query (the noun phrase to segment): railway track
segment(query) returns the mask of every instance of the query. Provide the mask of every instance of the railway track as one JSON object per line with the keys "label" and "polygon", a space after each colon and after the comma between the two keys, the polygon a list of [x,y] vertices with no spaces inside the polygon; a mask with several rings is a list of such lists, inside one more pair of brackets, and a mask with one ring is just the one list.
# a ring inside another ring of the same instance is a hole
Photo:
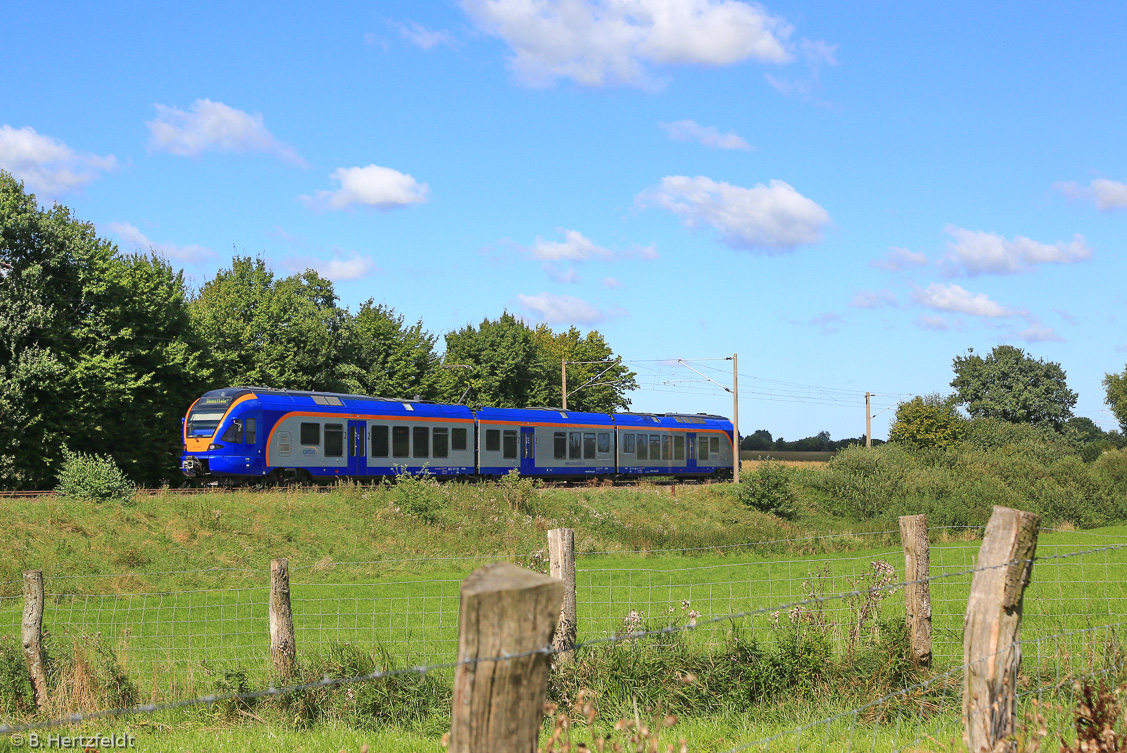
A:
{"label": "railway track", "polygon": [[[326,493],[339,489],[342,485],[330,484],[326,485],[294,486],[247,486],[225,487],[218,486],[163,488],[138,488],[135,493],[142,496],[164,496],[169,495],[186,496],[202,494],[245,492],[260,492],[265,493],[295,490],[317,493]],[[594,485],[620,487],[636,486],[640,483],[636,478],[628,480],[609,480],[598,483],[593,480],[571,481],[539,481],[540,486],[546,488],[582,488]],[[35,499],[59,496],[54,490],[0,490],[0,499]],[[645,480],[645,483],[661,486],[693,486],[729,482],[710,479],[680,479],[658,478]]]}

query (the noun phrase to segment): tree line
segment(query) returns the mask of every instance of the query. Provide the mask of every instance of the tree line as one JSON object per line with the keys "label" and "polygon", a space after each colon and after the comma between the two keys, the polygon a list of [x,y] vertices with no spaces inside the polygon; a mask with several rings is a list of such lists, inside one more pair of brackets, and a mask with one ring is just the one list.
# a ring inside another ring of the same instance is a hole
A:
{"label": "tree line", "polygon": [[182,419],[192,401],[210,388],[245,385],[511,407],[561,405],[561,361],[602,362],[568,365],[569,389],[593,381],[567,397],[570,410],[611,412],[628,406],[636,375],[620,362],[600,332],[532,326],[509,313],[444,334],[444,354],[437,352],[438,336],[372,298],[353,311],[340,305],[332,283],[313,270],[277,277],[261,258],[239,256],[196,290],[189,289],[182,273],[157,254],[124,254],[63,205],[45,208],[9,174],[0,170],[0,488],[43,488],[52,485],[65,449],[111,456],[133,481],[150,486],[178,477]]}
{"label": "tree line", "polygon": [[1078,395],[1067,386],[1066,374],[1059,363],[1036,359],[1015,346],[999,345],[984,357],[970,350],[953,359],[952,393],[917,396],[898,405],[889,440],[918,448],[953,446],[967,437],[974,421],[999,421],[1009,424],[1028,426],[1047,435],[1063,438],[1080,450],[1083,460],[1094,460],[1105,451],[1127,446],[1127,367],[1122,374],[1108,373],[1104,377],[1105,399],[1120,425],[1120,430],[1105,431],[1089,418],[1072,415]]}

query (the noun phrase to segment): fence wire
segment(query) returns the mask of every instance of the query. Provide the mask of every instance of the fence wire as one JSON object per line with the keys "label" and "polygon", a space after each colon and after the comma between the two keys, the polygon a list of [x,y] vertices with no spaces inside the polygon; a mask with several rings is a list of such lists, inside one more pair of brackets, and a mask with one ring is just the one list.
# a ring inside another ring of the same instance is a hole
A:
{"label": "fence wire", "polygon": [[[0,733],[67,724],[90,719],[283,694],[298,689],[372,681],[404,673],[450,673],[456,666],[460,578],[292,584],[291,592],[299,655],[343,643],[381,647],[387,660],[377,672],[247,693],[201,694],[192,672],[217,667],[258,667],[265,681],[269,662],[268,587],[152,593],[49,594],[43,620],[53,650],[101,638],[112,645],[127,670],[153,679],[152,697],[166,700],[133,707],[0,726]],[[875,600],[883,615],[902,615],[902,588],[912,584],[888,573],[903,573],[903,552],[884,548],[856,556],[725,562],[663,568],[644,558],[631,567],[577,567],[577,595],[581,629],[577,651],[677,634],[704,648],[723,645],[733,625],[767,636],[800,620],[813,620],[841,646],[858,617],[858,608]],[[1030,586],[1025,590],[1018,695],[1019,714],[1028,727],[1063,731],[1069,726],[1073,682],[1084,678],[1121,677],[1125,666],[1119,638],[1127,611],[1127,542],[1111,536],[1108,546],[1052,541],[1039,543]],[[751,724],[744,741],[729,750],[907,750],[957,741],[962,733],[959,712],[963,672],[962,621],[976,564],[978,545],[956,541],[932,545],[929,582],[932,597],[934,671],[918,683],[820,719],[809,719],[761,734]],[[21,596],[0,597],[0,635],[19,635]],[[515,657],[505,656],[474,659],[487,662]],[[1047,717],[1034,725],[1030,712]],[[549,646],[530,653],[555,654]]]}

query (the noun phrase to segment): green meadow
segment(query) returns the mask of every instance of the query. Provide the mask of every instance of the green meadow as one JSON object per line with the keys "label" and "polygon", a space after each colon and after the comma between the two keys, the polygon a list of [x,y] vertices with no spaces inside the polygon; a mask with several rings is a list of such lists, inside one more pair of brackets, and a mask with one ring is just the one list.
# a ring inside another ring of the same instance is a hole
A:
{"label": "green meadow", "polygon": [[[457,641],[459,584],[474,568],[499,559],[546,571],[546,531],[557,526],[575,528],[580,649],[573,667],[554,672],[549,699],[567,708],[581,687],[598,694],[598,717],[571,729],[576,741],[614,733],[616,720],[672,713],[678,724],[660,732],[661,746],[684,738],[692,751],[723,751],[769,738],[769,749],[959,749],[961,625],[982,529],[970,524],[930,529],[934,655],[932,670],[916,670],[903,660],[903,557],[894,518],[854,519],[826,511],[809,476],[826,470],[793,470],[799,512],[782,517],[744,505],[732,485],[539,488],[529,482],[471,485],[344,486],[330,493],[284,492],[138,497],[127,506],[54,499],[13,503],[0,542],[10,554],[0,565],[0,693],[7,723],[32,722],[53,715],[269,688],[279,680],[270,674],[267,614],[270,558],[288,557],[301,682],[437,664],[429,671],[242,702],[227,701],[87,722],[80,730],[131,732],[142,750],[360,750],[440,750],[448,712]],[[1038,698],[1053,730],[1067,728],[1073,680],[1086,676],[1121,677],[1119,626],[1127,612],[1127,525],[1078,530],[1064,518],[1045,521],[1025,606],[1021,691],[1023,715]],[[50,713],[36,714],[19,694],[20,571],[42,569],[48,596],[44,620],[56,689]],[[667,630],[658,635],[622,641],[625,632]]]}

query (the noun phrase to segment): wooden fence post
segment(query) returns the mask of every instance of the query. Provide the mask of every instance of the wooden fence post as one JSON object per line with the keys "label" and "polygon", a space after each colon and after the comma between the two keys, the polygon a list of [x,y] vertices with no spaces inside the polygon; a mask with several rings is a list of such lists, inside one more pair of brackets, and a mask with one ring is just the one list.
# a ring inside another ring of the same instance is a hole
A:
{"label": "wooden fence post", "polygon": [[494,657],[532,652],[548,646],[552,640],[563,596],[563,581],[506,563],[494,563],[475,570],[461,585],[458,665],[455,671],[449,751],[453,753],[535,753],[542,721],[548,681],[549,657],[544,653],[533,653],[517,658],[490,661]]}
{"label": "wooden fence post", "polygon": [[291,609],[288,567],[288,559],[271,559],[271,580],[269,610],[270,648],[274,671],[283,678],[291,676],[294,672],[296,660],[296,642]]}
{"label": "wooden fence post", "polygon": [[932,643],[931,634],[932,622],[929,581],[929,542],[925,514],[911,516],[903,516],[898,519],[905,560],[905,581],[909,583],[905,588],[906,612],[906,622],[909,635],[912,657],[918,667],[930,667],[932,658]]}
{"label": "wooden fence post", "polygon": [[964,625],[963,738],[970,753],[1013,751],[1013,745],[1004,741],[1014,733],[1016,681],[1021,655],[1019,642],[1024,590],[1029,581],[1036,545],[1040,516],[996,505],[986,528],[976,565]]}
{"label": "wooden fence post", "polygon": [[562,604],[553,640],[553,647],[560,652],[556,655],[558,663],[571,663],[574,659],[574,652],[568,649],[575,644],[577,637],[577,615],[574,543],[574,530],[565,528],[548,530],[548,545],[550,565],[549,573],[551,577],[561,579],[564,585]]}
{"label": "wooden fence post", "polygon": [[42,650],[42,622],[44,607],[44,586],[42,570],[23,571],[23,593],[25,602],[21,630],[22,647],[33,690],[34,698],[37,708],[43,709],[47,702],[47,688],[46,675]]}

